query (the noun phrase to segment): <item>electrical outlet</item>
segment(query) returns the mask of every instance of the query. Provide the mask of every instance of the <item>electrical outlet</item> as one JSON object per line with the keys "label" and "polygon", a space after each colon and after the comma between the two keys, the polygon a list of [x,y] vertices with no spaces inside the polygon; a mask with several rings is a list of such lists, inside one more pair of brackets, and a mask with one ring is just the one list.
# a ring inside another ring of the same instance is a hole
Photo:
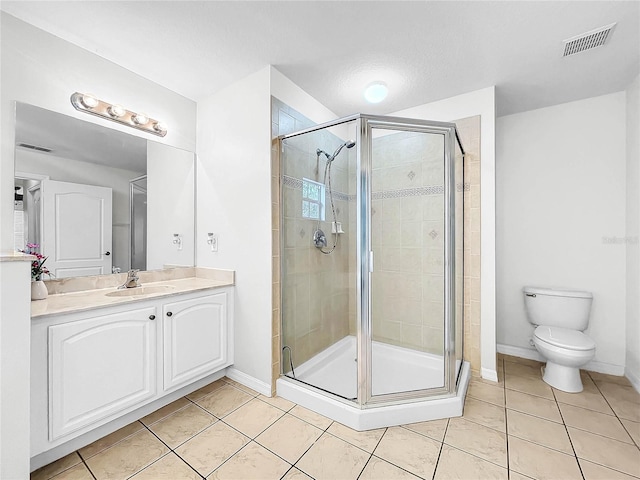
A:
{"label": "electrical outlet", "polygon": [[208,239],[207,240],[207,244],[209,244],[212,252],[217,252],[218,250],[218,234],[216,233],[208,233],[207,235]]}

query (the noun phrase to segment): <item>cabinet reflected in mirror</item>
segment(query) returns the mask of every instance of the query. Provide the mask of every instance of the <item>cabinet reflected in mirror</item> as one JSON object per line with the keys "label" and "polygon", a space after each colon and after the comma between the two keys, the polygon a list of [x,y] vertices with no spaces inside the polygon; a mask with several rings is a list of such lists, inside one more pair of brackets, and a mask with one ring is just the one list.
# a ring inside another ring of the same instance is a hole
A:
{"label": "cabinet reflected in mirror", "polygon": [[56,278],[103,274],[134,268],[144,270],[160,269],[166,266],[191,266],[195,265],[194,230],[195,157],[193,153],[179,149],[27,104],[16,103],[16,120],[14,227],[14,245],[17,250],[24,250],[27,243],[39,244],[41,253],[48,257],[46,264]]}

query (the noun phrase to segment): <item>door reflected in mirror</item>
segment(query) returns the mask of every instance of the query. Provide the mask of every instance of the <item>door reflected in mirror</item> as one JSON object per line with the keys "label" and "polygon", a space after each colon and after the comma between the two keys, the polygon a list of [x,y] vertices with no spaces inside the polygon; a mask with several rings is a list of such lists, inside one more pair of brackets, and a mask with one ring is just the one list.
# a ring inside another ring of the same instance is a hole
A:
{"label": "door reflected in mirror", "polygon": [[[47,266],[56,278],[106,274],[132,269],[149,270],[175,266],[193,266],[195,262],[194,181],[195,158],[193,153],[27,104],[16,103],[15,185],[14,210],[14,243],[16,250],[24,250],[27,243],[40,244],[40,252],[47,257]],[[173,242],[175,233],[181,236],[182,242],[179,249]]]}

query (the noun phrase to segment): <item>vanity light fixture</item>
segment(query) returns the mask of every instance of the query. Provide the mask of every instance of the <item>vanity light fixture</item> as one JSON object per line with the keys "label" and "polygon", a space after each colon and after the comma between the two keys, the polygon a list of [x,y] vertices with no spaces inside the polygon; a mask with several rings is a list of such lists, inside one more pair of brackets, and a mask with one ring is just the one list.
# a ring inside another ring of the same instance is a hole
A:
{"label": "vanity light fixture", "polygon": [[147,114],[132,112],[117,104],[110,104],[98,99],[93,95],[76,92],[71,97],[71,104],[78,110],[129,126],[156,135],[163,137],[167,134],[167,128],[166,123],[150,118]]}

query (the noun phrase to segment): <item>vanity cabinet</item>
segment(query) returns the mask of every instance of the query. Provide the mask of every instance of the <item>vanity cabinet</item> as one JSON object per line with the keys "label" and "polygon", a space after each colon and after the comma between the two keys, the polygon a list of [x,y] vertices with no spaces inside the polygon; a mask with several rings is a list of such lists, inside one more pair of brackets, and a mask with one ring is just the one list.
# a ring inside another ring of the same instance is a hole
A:
{"label": "vanity cabinet", "polygon": [[140,300],[114,306],[37,318],[32,321],[31,343],[31,456],[36,456],[74,440],[126,415],[134,415],[137,409],[149,410],[148,404],[161,404],[165,395],[174,399],[189,392],[190,385],[222,370],[233,363],[233,287],[228,286]]}
{"label": "vanity cabinet", "polygon": [[227,307],[228,302],[227,291],[198,298],[168,303],[163,306],[163,344],[164,360],[163,364],[164,380],[164,389],[168,390],[187,383],[215,371],[227,363],[227,340],[228,318]]}
{"label": "vanity cabinet", "polygon": [[50,411],[50,439],[54,440],[103,418],[149,399],[156,394],[156,309],[150,306],[121,313],[102,315],[62,324],[50,326],[48,336],[48,347]]}

